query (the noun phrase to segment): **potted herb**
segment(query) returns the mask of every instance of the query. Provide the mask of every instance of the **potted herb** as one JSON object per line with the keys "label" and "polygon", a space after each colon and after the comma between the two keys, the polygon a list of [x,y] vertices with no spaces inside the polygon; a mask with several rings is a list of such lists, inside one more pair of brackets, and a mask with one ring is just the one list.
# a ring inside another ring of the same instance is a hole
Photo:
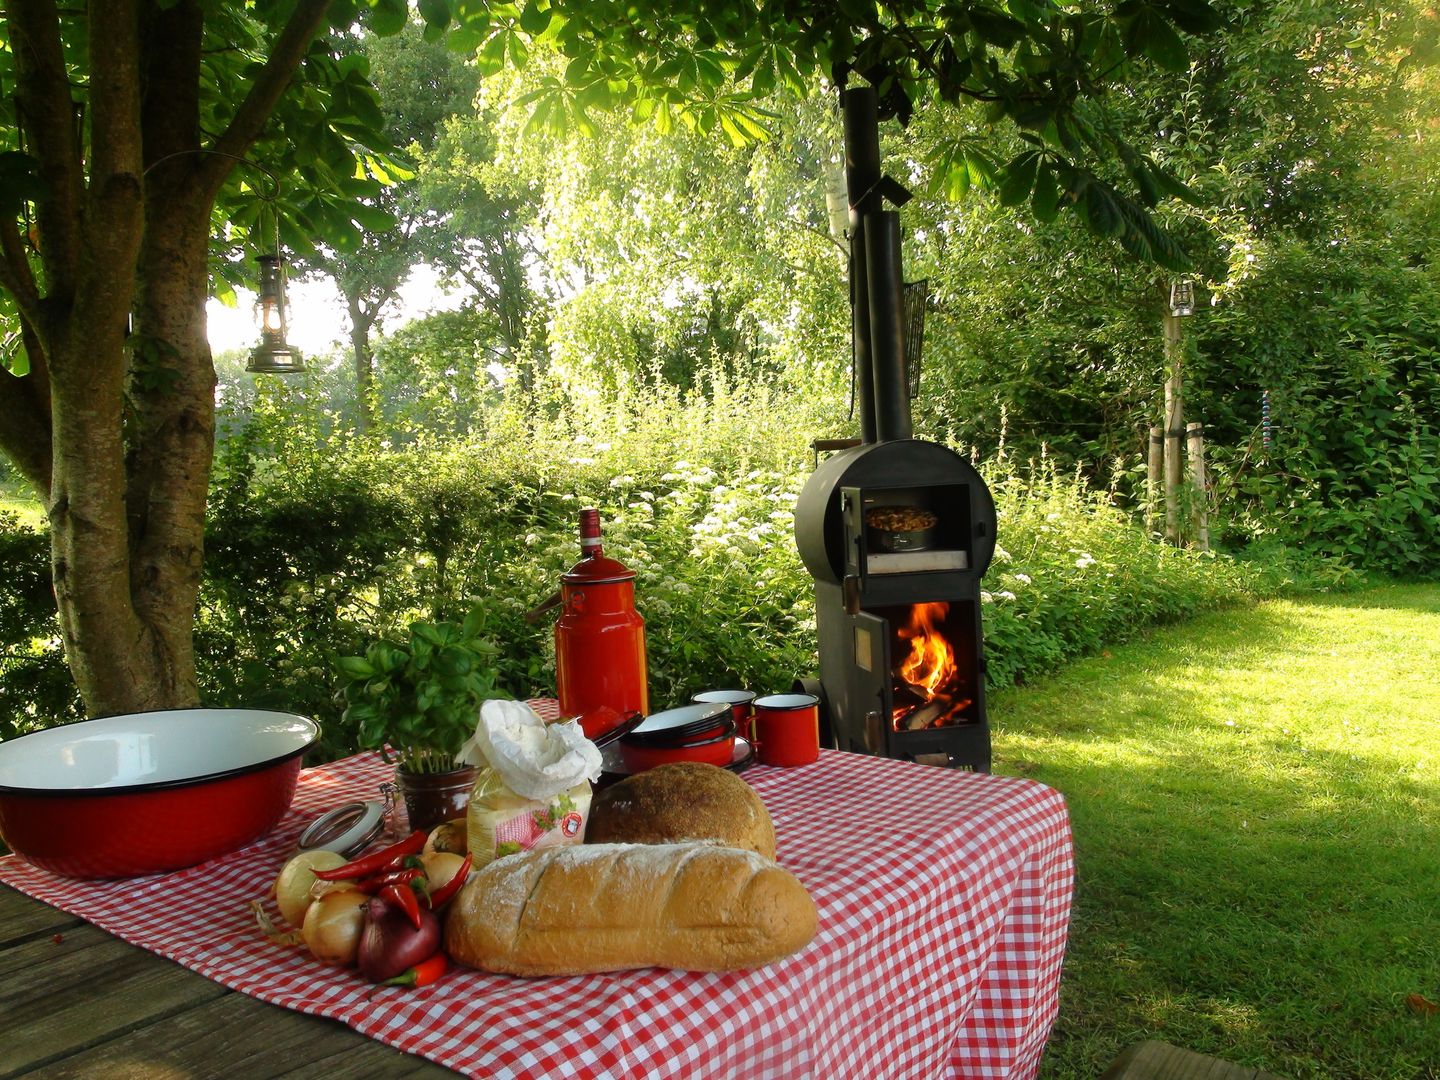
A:
{"label": "potted herb", "polygon": [[386,761],[396,763],[396,776],[413,828],[428,828],[463,815],[476,770],[472,766],[455,767],[454,756],[475,730],[480,702],[500,695],[495,692],[497,645],[480,632],[484,616],[477,606],[462,623],[418,620],[409,627],[408,641],[378,640],[369,645],[364,656],[339,657],[335,662],[346,705],[342,720],[355,728],[360,747],[379,750]]}

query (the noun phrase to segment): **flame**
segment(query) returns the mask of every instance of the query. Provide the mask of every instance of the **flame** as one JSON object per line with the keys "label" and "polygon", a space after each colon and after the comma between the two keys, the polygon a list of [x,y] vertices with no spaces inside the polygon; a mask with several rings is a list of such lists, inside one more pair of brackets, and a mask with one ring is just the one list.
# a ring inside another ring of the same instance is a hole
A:
{"label": "flame", "polygon": [[898,704],[892,710],[892,723],[898,731],[907,717],[917,716],[930,705],[934,716],[918,726],[938,726],[955,722],[956,715],[970,704],[970,698],[960,698],[958,692],[962,689],[959,669],[954,649],[941,627],[949,612],[949,604],[945,602],[930,602],[914,605],[908,625],[897,628],[898,638],[910,642],[910,652],[896,668],[897,689],[906,689],[912,697],[919,698],[919,704]]}
{"label": "flame", "polygon": [[955,677],[958,672],[953,648],[937,626],[948,614],[949,604],[942,602],[915,604],[909,625],[898,630],[900,638],[911,642],[911,652],[898,668],[898,674],[928,701],[934,698],[939,690]]}

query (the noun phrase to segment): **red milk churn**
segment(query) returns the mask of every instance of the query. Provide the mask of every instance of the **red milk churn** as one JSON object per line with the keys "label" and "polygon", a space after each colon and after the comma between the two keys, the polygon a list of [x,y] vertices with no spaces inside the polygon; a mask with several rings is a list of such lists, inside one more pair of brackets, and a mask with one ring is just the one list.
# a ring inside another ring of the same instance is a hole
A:
{"label": "red milk churn", "polygon": [[612,729],[631,713],[649,714],[644,620],[634,607],[634,572],[618,561],[603,555],[599,510],[587,509],[580,511],[581,558],[561,579],[562,614],[555,629],[559,707],[561,716],[578,716],[587,737],[595,738]]}

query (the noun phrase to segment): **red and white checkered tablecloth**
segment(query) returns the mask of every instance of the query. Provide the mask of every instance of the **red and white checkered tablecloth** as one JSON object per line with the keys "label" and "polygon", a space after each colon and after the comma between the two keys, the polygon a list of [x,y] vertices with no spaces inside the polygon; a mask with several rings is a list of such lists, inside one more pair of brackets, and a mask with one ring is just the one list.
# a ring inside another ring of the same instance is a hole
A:
{"label": "red and white checkered tablecloth", "polygon": [[328,808],[359,798],[373,798],[390,771],[374,753],[303,771],[292,809],[269,837],[223,858],[167,875],[113,882],[76,882],[51,875],[12,857],[0,860],[0,880],[240,992],[282,1006],[342,1021],[362,1033],[472,1076],[515,1078],[660,1078],[1007,1077],[1034,1077],[1056,1012],[1073,879],[1073,853],[1066,806],[1059,793],[1036,783],[823,750],[818,763],[788,770],[756,766],[743,774],[765,801],[776,824],[779,861],[803,881],[819,908],[819,935],[802,953],[756,971],[707,974],[662,970],[525,980],[455,968],[433,988],[376,992],[352,971],[322,967],[302,951],[275,947],[258,932],[247,904],[265,894],[304,824]]}

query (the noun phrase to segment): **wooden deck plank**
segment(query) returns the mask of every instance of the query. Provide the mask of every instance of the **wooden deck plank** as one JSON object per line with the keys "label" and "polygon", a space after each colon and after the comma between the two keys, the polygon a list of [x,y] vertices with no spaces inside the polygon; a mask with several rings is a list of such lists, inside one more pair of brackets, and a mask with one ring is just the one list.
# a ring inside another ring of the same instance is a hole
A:
{"label": "wooden deck plank", "polygon": [[168,960],[131,945],[91,925],[0,884],[0,1080],[89,1077],[117,1080],[183,1080],[220,1074],[245,1076],[410,1077],[423,1080],[455,1075],[448,1070],[360,1035],[339,1023],[286,1010],[231,991]]}
{"label": "wooden deck plank", "polygon": [[322,1076],[336,1080],[370,1076],[432,1078],[455,1075],[442,1068],[369,1039],[339,1023],[278,1008],[240,994],[228,993],[26,1074],[26,1080],[79,1080],[83,1078],[130,1078],[150,1080],[178,1080],[215,1075],[274,1077],[289,1075]]}
{"label": "wooden deck plank", "polygon": [[39,902],[7,886],[0,886],[0,949],[34,936],[42,934],[52,934],[82,923],[79,918]]}
{"label": "wooden deck plank", "polygon": [[0,1080],[20,1075],[30,1069],[227,993],[223,987],[172,963],[106,935],[106,941],[81,943],[73,949],[42,938],[13,947],[6,959],[23,961],[32,956],[29,979],[12,976],[0,991]]}
{"label": "wooden deck plank", "polygon": [[1271,1074],[1179,1048],[1160,1041],[1149,1040],[1131,1047],[1122,1053],[1102,1076],[1100,1080],[1281,1080]]}

